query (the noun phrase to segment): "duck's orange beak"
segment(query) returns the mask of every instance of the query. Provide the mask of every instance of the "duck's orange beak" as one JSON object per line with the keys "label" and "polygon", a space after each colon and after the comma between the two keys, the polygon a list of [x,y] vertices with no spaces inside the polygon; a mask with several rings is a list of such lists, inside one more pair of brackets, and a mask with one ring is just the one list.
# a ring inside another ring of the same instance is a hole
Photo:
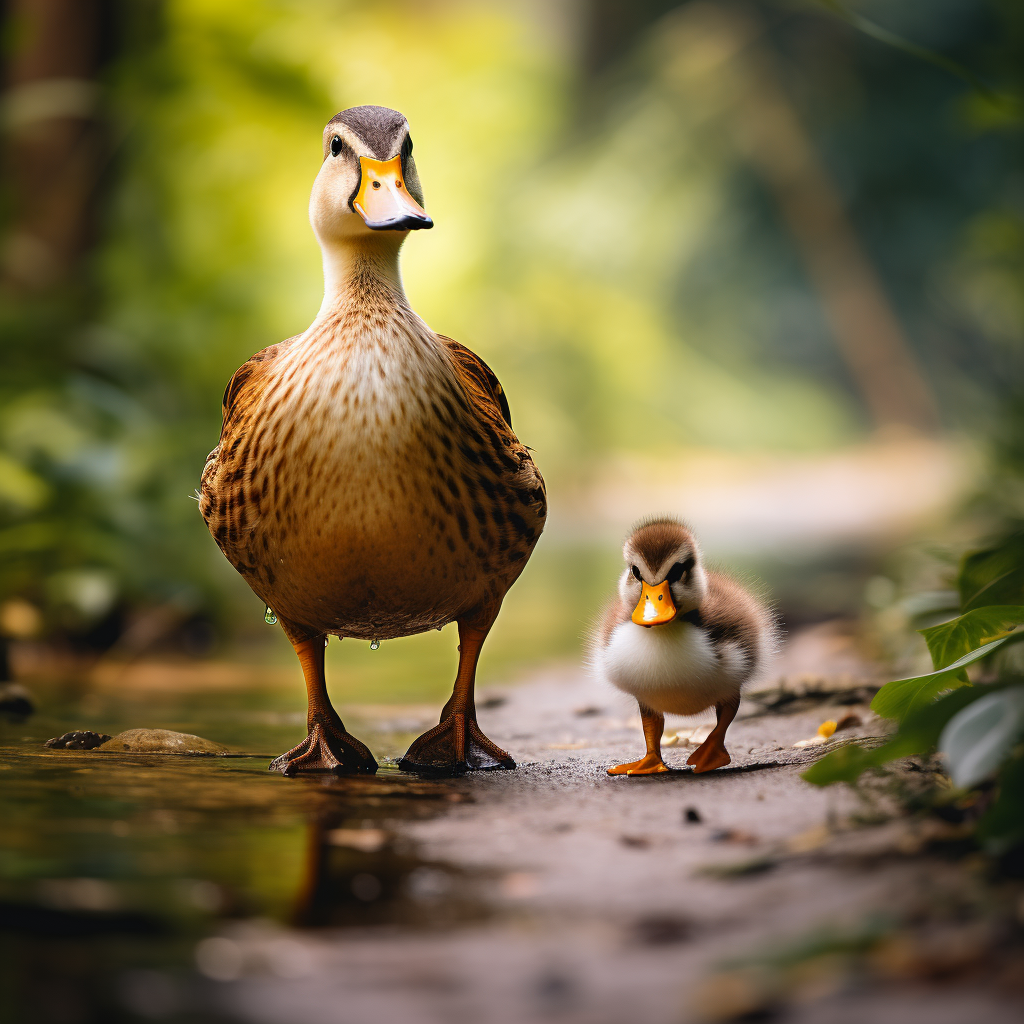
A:
{"label": "duck's orange beak", "polygon": [[385,162],[366,157],[360,157],[361,179],[358,191],[352,202],[353,209],[364,219],[367,226],[375,230],[405,230],[431,228],[434,222],[409,193],[403,178],[401,156]]}
{"label": "duck's orange beak", "polygon": [[671,596],[669,583],[665,581],[657,586],[652,586],[643,581],[641,597],[632,614],[632,621],[639,625],[649,627],[670,622],[675,616],[677,611]]}

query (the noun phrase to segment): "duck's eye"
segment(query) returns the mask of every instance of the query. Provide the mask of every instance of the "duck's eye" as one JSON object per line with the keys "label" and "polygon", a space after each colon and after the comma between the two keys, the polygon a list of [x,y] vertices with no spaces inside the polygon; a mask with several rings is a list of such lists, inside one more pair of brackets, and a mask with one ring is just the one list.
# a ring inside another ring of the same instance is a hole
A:
{"label": "duck's eye", "polygon": [[636,565],[631,565],[631,572],[637,581],[642,581],[641,575],[639,570]]}
{"label": "duck's eye", "polygon": [[379,180],[374,180],[372,183],[372,188],[377,189],[381,188],[381,184]]}
{"label": "duck's eye", "polygon": [[337,134],[331,138],[330,149],[332,156],[338,156],[342,149],[343,143],[341,138]]}

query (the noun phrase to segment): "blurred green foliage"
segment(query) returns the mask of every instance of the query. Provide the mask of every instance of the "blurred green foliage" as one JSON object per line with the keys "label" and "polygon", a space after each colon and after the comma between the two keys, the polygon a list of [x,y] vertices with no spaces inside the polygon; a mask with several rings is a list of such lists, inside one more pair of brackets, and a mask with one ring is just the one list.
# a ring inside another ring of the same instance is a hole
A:
{"label": "blurred green foliage", "polygon": [[[581,4],[578,19],[533,5],[396,1],[386,7],[336,0],[148,0],[112,5],[118,47],[102,71],[103,114],[111,142],[96,245],[74,278],[44,295],[0,298],[0,601],[15,594],[43,610],[49,628],[82,634],[125,607],[148,604],[231,617],[245,590],[217,553],[189,497],[219,429],[219,397],[228,377],[252,352],[306,328],[322,295],[319,255],[305,216],[308,192],[319,165],[321,127],[336,110],[366,101],[394,106],[409,116],[434,229],[407,244],[403,268],[412,304],[432,326],[480,351],[504,381],[520,436],[534,447],[552,490],[586,477],[589,467],[614,452],[670,453],[683,445],[801,449],[839,446],[866,430],[867,417],[775,201],[736,139],[734,76],[717,37],[701,27],[699,4],[649,4],[599,63],[580,54],[603,6]],[[1024,207],[1018,115],[952,76],[855,31],[818,6],[768,2],[735,9],[758,24],[756,46],[772,54],[784,89],[816,148],[942,402],[948,426],[996,439],[1008,481],[1023,475]],[[972,69],[1007,95],[1021,95],[1023,14],[1011,0],[942,0],[926,7],[903,1],[856,5],[866,16]],[[1000,505],[1024,507],[1024,493],[1016,482],[999,490]]]}
{"label": "blurred green foliage", "polygon": [[[1024,685],[1012,651],[1024,638],[1024,534],[1014,534],[987,548],[965,554],[956,580],[962,599],[961,614],[947,622],[920,630],[928,644],[936,671],[917,677],[892,681],[879,690],[870,707],[881,716],[897,720],[899,729],[885,744],[868,750],[852,743],[825,756],[802,776],[819,786],[843,782],[855,784],[865,771],[881,768],[900,758],[942,751],[955,785],[966,788],[995,783],[995,794],[985,814],[976,821],[977,837],[994,853],[1004,857],[1009,851],[1024,847]],[[971,685],[965,668],[975,663],[989,666],[977,685]],[[1017,604],[996,604],[1007,599]]]}

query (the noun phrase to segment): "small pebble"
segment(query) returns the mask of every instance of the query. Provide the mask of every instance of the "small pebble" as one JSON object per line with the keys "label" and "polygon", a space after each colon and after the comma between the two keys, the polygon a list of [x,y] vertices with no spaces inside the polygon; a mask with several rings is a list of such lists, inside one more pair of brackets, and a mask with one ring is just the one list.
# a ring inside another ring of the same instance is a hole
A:
{"label": "small pebble", "polygon": [[111,740],[111,735],[85,730],[75,730],[50,739],[45,742],[45,746],[52,749],[87,750],[96,748],[102,744]]}
{"label": "small pebble", "polygon": [[184,754],[218,754],[226,751],[226,747],[195,735],[160,729],[131,729],[120,733],[112,738],[107,736],[101,748],[103,751],[120,752],[162,752]]}
{"label": "small pebble", "polygon": [[687,807],[684,811],[683,817],[686,824],[695,824],[702,823],[702,818],[698,810],[693,807]]}
{"label": "small pebble", "polygon": [[659,914],[642,918],[634,924],[632,930],[635,940],[641,944],[655,946],[675,944],[685,941],[690,937],[691,929],[689,922],[683,918],[669,914]]}
{"label": "small pebble", "polygon": [[0,713],[18,719],[27,717],[35,711],[35,704],[29,691],[23,686],[17,683],[0,683]]}
{"label": "small pebble", "polygon": [[713,832],[709,838],[714,842],[727,842],[751,845],[756,844],[757,839],[753,834],[736,829],[720,829]]}
{"label": "small pebble", "polygon": [[620,837],[620,843],[626,847],[638,849],[646,849],[651,845],[650,840],[644,837],[624,835]]}

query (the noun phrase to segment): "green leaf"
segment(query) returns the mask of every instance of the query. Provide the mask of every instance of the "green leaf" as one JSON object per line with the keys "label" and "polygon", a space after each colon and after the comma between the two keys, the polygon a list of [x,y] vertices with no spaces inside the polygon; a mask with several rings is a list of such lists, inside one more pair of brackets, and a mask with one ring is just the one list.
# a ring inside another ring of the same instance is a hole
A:
{"label": "green leaf", "polygon": [[815,785],[824,786],[839,782],[855,783],[864,770],[878,767],[898,758],[930,753],[937,746],[941,733],[949,721],[965,707],[989,693],[990,689],[983,687],[958,689],[908,716],[894,736],[882,746],[868,750],[851,743],[828,754],[801,775],[805,780]]}
{"label": "green leaf", "polygon": [[817,0],[820,4],[863,33],[883,43],[942,69],[964,81],[980,94],[993,101],[1014,105],[1015,97],[995,92],[970,69],[942,53],[910,41],[853,11],[839,0]]}
{"label": "green leaf", "polygon": [[853,784],[866,769],[876,767],[899,755],[892,752],[892,741],[876,749],[864,749],[853,742],[824,756],[801,775],[803,779],[815,785],[823,786],[841,782]]}
{"label": "green leaf", "polygon": [[984,606],[1003,605],[1024,601],[1024,565],[1008,572],[994,580],[974,596],[968,604],[962,606],[964,611]]}
{"label": "green leaf", "polygon": [[944,669],[966,654],[982,645],[983,641],[995,638],[1016,626],[1024,623],[1024,605],[994,605],[989,607],[977,608],[947,622],[921,630],[930,651],[935,669]]}
{"label": "green leaf", "polygon": [[949,773],[955,785],[966,788],[976,785],[997,770],[1020,739],[1024,725],[1024,686],[1016,685],[986,695],[962,710],[948,722],[939,739],[939,746],[946,758]]}
{"label": "green leaf", "polygon": [[900,720],[930,703],[941,691],[962,686],[967,684],[960,670],[986,656],[1004,643],[1009,637],[1005,636],[972,651],[946,667],[933,672],[914,677],[892,681],[881,688],[871,703],[872,710],[884,717]]}
{"label": "green leaf", "polygon": [[997,782],[997,800],[978,824],[978,835],[990,852],[1000,855],[1012,847],[1024,842],[1024,753],[1019,753],[1004,764]]}
{"label": "green leaf", "polygon": [[958,579],[962,612],[983,606],[1019,604],[1024,603],[1024,533],[1017,533],[996,547],[968,553],[962,559]]}

